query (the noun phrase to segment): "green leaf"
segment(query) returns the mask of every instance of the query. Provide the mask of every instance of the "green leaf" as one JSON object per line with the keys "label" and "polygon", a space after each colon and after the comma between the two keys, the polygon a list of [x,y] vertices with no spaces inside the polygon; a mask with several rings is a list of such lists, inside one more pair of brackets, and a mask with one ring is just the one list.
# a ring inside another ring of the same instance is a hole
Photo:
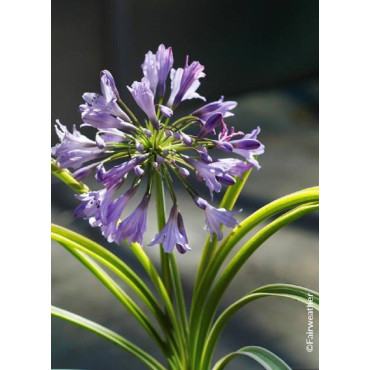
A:
{"label": "green leaf", "polygon": [[151,369],[156,370],[165,370],[165,367],[159,363],[156,359],[128,340],[109,329],[108,329],[103,326],[78,315],[54,306],[52,306],[52,315],[56,317],[61,318],[93,332],[112,342],[130,353],[135,356],[139,359]]}
{"label": "green leaf", "polygon": [[62,245],[75,257],[89,269],[103,284],[121,303],[143,327],[152,338],[153,338],[163,351],[166,356],[167,350],[165,343],[160,336],[150,320],[139,307],[105,271],[88,257],[78,250],[78,244],[59,235],[52,238],[57,241]]}
{"label": "green leaf", "polygon": [[156,316],[160,318],[163,314],[156,298],[147,286],[131,268],[116,256],[105,248],[97,243],[77,233],[70,230],[54,224],[51,224],[52,238],[57,239],[59,236],[76,243],[75,248],[87,254],[95,260],[101,263],[118,276],[136,293]]}
{"label": "green leaf", "polygon": [[170,299],[158,274],[155,267],[152,263],[139,244],[135,243],[131,243],[131,248],[137,258],[142,264],[148,273],[153,283],[158,290],[162,299],[163,299],[170,317],[165,316],[155,297],[146,284],[138,277],[134,271],[115,255],[97,243],[81,235],[70,230],[57,225],[52,224],[52,238],[58,241],[67,239],[74,243],[74,248],[87,254],[97,261],[101,263],[118,276],[127,284],[131,287],[149,308],[152,311],[161,327],[166,334],[169,341],[168,345],[177,353],[179,350],[179,340],[174,337],[173,327],[177,322]]}
{"label": "green leaf", "polygon": [[[193,329],[196,324],[194,316],[198,310],[198,307],[203,305],[210,287],[214,280],[222,265],[226,260],[228,256],[240,240],[255,227],[269,218],[279,213],[300,205],[318,201],[319,197],[318,187],[313,187],[296,192],[278,199],[261,208],[248,217],[237,226],[232,231],[223,242],[207,263],[208,268],[202,275],[198,272],[197,276],[198,280],[194,289],[190,318],[190,330],[194,332]],[[207,240],[206,248],[214,250],[218,241],[216,240],[209,245],[209,239]],[[207,252],[203,252],[203,256],[211,254]],[[207,257],[202,257],[203,261]],[[225,203],[229,204],[226,200]]]}
{"label": "green leaf", "polygon": [[209,368],[211,360],[215,347],[224,327],[235,313],[249,303],[255,300],[266,297],[279,297],[288,298],[302,303],[306,305],[308,304],[308,296],[312,297],[312,305],[314,309],[319,310],[319,294],[316,292],[306,288],[288,284],[273,284],[269,285],[263,286],[252,291],[248,294],[225,309],[215,322],[205,344],[202,356],[201,364],[201,368]]}
{"label": "green leaf", "polygon": [[[192,356],[193,364],[199,363],[202,349],[216,311],[223,296],[227,288],[238,271],[259,246],[263,244],[269,237],[285,226],[318,209],[318,204],[301,206],[296,208],[279,217],[263,228],[252,237],[235,255],[230,261],[223,271],[215,286],[211,291],[209,295],[202,298],[202,304],[198,305],[200,308],[193,317],[194,321],[190,323],[190,331],[192,335],[190,341],[192,348]],[[205,287],[204,295],[208,295],[212,282],[211,280]]]}
{"label": "green leaf", "polygon": [[89,191],[89,188],[84,184],[74,179],[71,173],[66,169],[61,169],[56,161],[52,158],[51,161],[51,173],[59,179],[69,187],[77,193],[85,193]]}
{"label": "green leaf", "polygon": [[274,354],[268,350],[262,347],[254,346],[248,346],[231,353],[224,357],[216,363],[212,370],[220,370],[224,369],[227,364],[234,358],[238,356],[246,356],[252,358],[266,369],[269,370],[292,370],[284,361]]}

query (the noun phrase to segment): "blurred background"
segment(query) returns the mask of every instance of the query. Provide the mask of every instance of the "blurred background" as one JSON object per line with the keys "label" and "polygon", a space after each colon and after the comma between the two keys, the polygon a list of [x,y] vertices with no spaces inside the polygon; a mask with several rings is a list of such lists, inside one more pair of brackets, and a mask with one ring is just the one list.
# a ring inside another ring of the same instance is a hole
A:
{"label": "blurred background", "polygon": [[[155,51],[160,43],[173,47],[176,67],[183,66],[186,54],[206,65],[206,75],[198,92],[210,101],[224,95],[226,99],[239,101],[234,116],[226,121],[247,133],[259,125],[262,131],[259,138],[266,145],[266,153],[259,159],[262,169],[253,172],[236,206],[244,210],[239,220],[275,198],[300,189],[318,184],[318,1],[312,0],[197,1],[141,0],[52,0],[52,124],[58,118],[69,127],[80,122],[78,106],[85,91],[99,92],[99,73],[103,68],[111,71],[124,100],[132,107],[133,101],[125,87],[143,76],[140,67],[147,50]],[[236,314],[227,326],[216,350],[216,359],[247,344],[264,346],[281,357],[294,369],[318,369],[318,313],[314,318],[315,341],[313,353],[306,353],[307,312],[303,304],[276,298],[267,298],[253,303]],[[318,291],[318,218],[317,214],[306,217],[276,234],[255,253],[241,270],[225,297],[222,308],[259,286],[276,282],[298,284]],[[60,246],[52,243],[52,303],[96,321],[111,328],[160,358],[159,354],[149,337],[100,283]],[[66,368],[99,370],[144,368],[139,361],[97,336],[58,319],[52,319],[52,368]],[[97,240],[130,264],[144,276],[129,249],[107,243],[86,221],[74,220],[71,214],[78,203],[69,189],[52,177],[52,221]],[[186,295],[190,296],[194,275],[206,234],[198,228],[203,222],[203,214],[188,201],[187,195],[179,188],[180,204],[193,251],[178,259]],[[249,359],[236,359],[228,365],[230,369],[261,369]],[[156,220],[152,209],[149,217],[147,239],[155,234]],[[191,100],[180,105],[184,113],[192,111],[203,102]],[[159,250],[146,248],[154,261],[158,264]],[[52,128],[52,145],[58,141]]]}

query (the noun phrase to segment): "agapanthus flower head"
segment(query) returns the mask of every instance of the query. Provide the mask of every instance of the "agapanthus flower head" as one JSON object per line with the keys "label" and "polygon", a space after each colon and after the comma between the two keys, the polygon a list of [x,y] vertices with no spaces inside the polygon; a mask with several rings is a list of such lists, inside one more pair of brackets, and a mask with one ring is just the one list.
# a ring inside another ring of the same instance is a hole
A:
{"label": "agapanthus flower head", "polygon": [[[74,126],[71,132],[57,120],[56,129],[60,142],[52,148],[52,152],[60,166],[72,170],[75,178],[80,180],[92,173],[101,189],[77,196],[81,203],[75,211],[75,216],[88,219],[92,226],[101,228],[103,234],[110,242],[114,241],[118,243],[125,240],[142,244],[144,236],[154,177],[161,179],[167,188],[173,203],[167,222],[149,245],[161,244],[166,252],[170,253],[176,248],[181,254],[190,250],[183,219],[180,213],[172,178],[177,177],[198,206],[205,212],[207,232],[212,236],[216,234],[218,239],[222,238],[222,224],[232,228],[236,225],[235,212],[215,207],[199,196],[191,183],[192,173],[208,187],[212,201],[214,192],[218,193],[225,187],[231,186],[252,167],[261,168],[256,158],[264,152],[264,147],[257,137],[260,132],[259,126],[249,134],[229,128],[224,119],[234,115],[231,111],[237,104],[233,101],[224,101],[224,97],[205,105],[184,117],[176,117],[176,109],[184,100],[196,98],[206,100],[197,93],[201,79],[205,77],[203,65],[196,61],[190,63],[187,56],[184,68],[172,69],[174,62],[172,48],[160,45],[155,53],[148,52],[142,65],[144,76],[131,84],[128,88],[134,100],[143,113],[136,118],[126,103],[122,101],[112,74],[106,70],[102,71],[100,77],[101,94],[93,93],[83,93],[84,104],[80,105],[82,121],[80,127],[89,126],[96,130],[92,139],[84,135]],[[144,184],[146,188],[142,200],[131,214],[122,217],[137,191]],[[171,89],[166,95],[166,87],[170,73]]]}

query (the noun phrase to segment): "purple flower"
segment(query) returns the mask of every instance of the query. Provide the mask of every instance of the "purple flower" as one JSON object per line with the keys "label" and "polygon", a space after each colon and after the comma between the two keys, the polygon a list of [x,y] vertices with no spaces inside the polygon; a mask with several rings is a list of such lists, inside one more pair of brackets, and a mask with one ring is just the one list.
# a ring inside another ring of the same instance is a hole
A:
{"label": "purple flower", "polygon": [[117,225],[122,213],[129,202],[135,194],[138,188],[138,184],[129,189],[126,193],[117,198],[112,202],[111,201],[103,202],[103,204],[100,211],[102,223],[101,227],[103,235],[107,238],[108,242],[112,242],[116,239]]}
{"label": "purple flower", "polygon": [[125,130],[136,130],[136,127],[130,123],[123,121],[120,117],[115,117],[111,114],[99,111],[90,110],[82,113],[82,118],[84,122],[83,126],[91,126],[100,130],[118,129]]}
{"label": "purple flower", "polygon": [[159,107],[161,112],[164,116],[168,118],[172,117],[173,113],[172,109],[171,109],[166,106],[159,104],[158,103],[158,107]]}
{"label": "purple flower", "polygon": [[130,120],[116,102],[120,98],[113,78],[109,71],[105,70],[101,72],[101,87],[102,95],[94,93],[84,93],[83,98],[86,104],[82,104],[79,108],[83,121],[87,124],[99,129],[115,128],[128,129],[135,129],[135,126],[129,124]]}
{"label": "purple flower", "polygon": [[107,189],[102,189],[102,190],[90,192],[85,194],[81,194],[75,195],[77,199],[83,202],[75,209],[74,213],[74,217],[78,218],[82,218],[88,219],[91,226],[96,227],[102,225],[100,209],[105,198],[108,197],[110,200],[111,193],[106,190]]}
{"label": "purple flower", "polygon": [[165,93],[166,83],[167,78],[170,71],[172,67],[174,59],[173,58],[172,48],[170,47],[166,49],[162,43],[158,48],[158,49],[155,55],[150,51],[145,55],[145,59],[142,65],[143,72],[145,77],[149,80],[150,84],[150,88],[155,96],[157,90],[160,97],[163,97]]}
{"label": "purple flower", "polygon": [[213,114],[218,113],[222,114],[222,117],[224,118],[235,115],[229,111],[233,109],[237,106],[237,102],[233,101],[228,101],[224,102],[224,98],[222,95],[221,98],[217,101],[209,103],[200,108],[192,113],[193,116],[197,116],[204,124]]}
{"label": "purple flower", "polygon": [[133,97],[136,102],[148,117],[154,127],[158,130],[159,126],[156,115],[154,103],[154,95],[150,88],[150,81],[145,77],[139,82],[135,81],[131,87],[127,86]]}
{"label": "purple flower", "polygon": [[116,101],[114,100],[119,100],[120,98],[114,79],[111,73],[107,70],[103,70],[100,74],[101,80],[101,90],[103,95],[107,102]]}
{"label": "purple flower", "polygon": [[166,83],[167,78],[170,71],[173,65],[174,61],[172,50],[172,48],[170,47],[166,49],[162,43],[158,48],[156,55],[157,64],[158,72],[158,93],[160,97],[163,97],[165,93]]}
{"label": "purple flower", "polygon": [[217,172],[216,168],[217,169],[223,173],[228,175],[241,177],[239,176],[241,176],[252,167],[250,164],[243,161],[239,159],[233,158],[221,158],[223,159],[218,159],[215,161],[209,164],[209,166],[215,170],[215,172]]}
{"label": "purple flower", "polygon": [[163,248],[166,253],[172,253],[175,246],[180,253],[184,253],[189,250],[191,250],[188,245],[188,241],[186,233],[184,228],[183,221],[181,214],[179,212],[178,207],[175,203],[171,209],[169,217],[166,224],[161,231],[155,237],[148,246],[152,246],[156,244],[163,244]]}
{"label": "purple flower", "polygon": [[203,161],[198,161],[193,158],[186,157],[184,156],[187,162],[193,166],[197,174],[200,179],[205,181],[206,185],[209,189],[211,198],[213,201],[213,191],[220,192],[222,187],[221,183],[219,181],[219,177],[222,177],[224,173],[222,169],[211,167],[210,164],[202,162]]}
{"label": "purple flower", "polygon": [[74,125],[72,134],[68,130],[68,129],[57,120],[57,125],[55,125],[56,132],[60,140],[60,144],[56,144],[52,149],[52,155],[56,156],[57,160],[61,167],[66,168],[78,169],[80,167],[85,163],[102,157],[105,153],[105,151],[98,148],[96,143],[80,133]]}
{"label": "purple flower", "polygon": [[213,192],[220,192],[222,187],[222,183],[226,185],[232,185],[236,182],[233,176],[240,176],[250,169],[252,166],[238,159],[232,158],[219,159],[210,163],[205,163],[202,161],[198,161],[193,158],[183,156],[187,162],[193,166],[199,178],[205,181],[206,185],[210,191],[211,198],[213,201]]}
{"label": "purple flower", "polygon": [[156,91],[158,83],[158,75],[157,62],[156,55],[154,54],[150,51],[149,51],[145,54],[145,58],[143,64],[141,65],[143,72],[144,76],[148,79],[150,86],[150,88],[154,95],[156,94]]}
{"label": "purple flower", "polygon": [[140,155],[136,157],[119,165],[113,167],[102,175],[101,179],[104,185],[108,189],[115,186],[123,181],[124,176],[131,172],[135,167],[143,162],[149,155],[148,153]]}
{"label": "purple flower", "polygon": [[192,62],[190,66],[188,64],[188,57],[187,55],[184,69],[180,68],[176,70],[172,69],[170,74],[171,80],[171,93],[168,101],[167,106],[175,108],[179,105],[181,101],[189,99],[198,98],[204,100],[206,99],[199,95],[196,91],[200,85],[199,79],[205,77],[205,74],[203,73],[204,67],[203,65],[196,61]]}
{"label": "purple flower", "polygon": [[[257,137],[260,132],[260,127],[258,127],[250,133],[245,135],[241,140],[230,141],[229,143],[233,145],[234,150],[232,151],[242,156],[252,165],[258,169],[261,167],[258,162],[254,157],[255,155],[259,155],[264,153],[265,146],[257,140]],[[251,144],[249,148],[245,145],[246,143]],[[243,147],[244,144],[244,149]]]}
{"label": "purple flower", "polygon": [[220,126],[224,125],[223,117],[221,113],[215,113],[209,117],[204,125],[202,126],[201,130],[198,135],[199,138],[203,138],[207,136],[207,135],[211,133],[211,134],[215,135],[215,128],[220,125]]}
{"label": "purple flower", "polygon": [[214,232],[217,236],[217,239],[220,240],[223,238],[223,234],[221,230],[221,225],[223,224],[228,227],[234,227],[237,225],[237,221],[232,216],[242,211],[229,211],[223,208],[218,209],[212,206],[207,202],[203,199],[199,197],[194,197],[194,200],[197,206],[205,211],[205,215],[206,229],[210,236],[212,241]]}
{"label": "purple flower", "polygon": [[143,239],[143,235],[146,230],[146,226],[147,214],[150,197],[151,195],[145,194],[142,200],[137,208],[133,212],[133,213],[120,223],[115,236],[115,240],[117,243],[121,240],[127,239],[129,243],[138,242],[136,243],[142,244]]}

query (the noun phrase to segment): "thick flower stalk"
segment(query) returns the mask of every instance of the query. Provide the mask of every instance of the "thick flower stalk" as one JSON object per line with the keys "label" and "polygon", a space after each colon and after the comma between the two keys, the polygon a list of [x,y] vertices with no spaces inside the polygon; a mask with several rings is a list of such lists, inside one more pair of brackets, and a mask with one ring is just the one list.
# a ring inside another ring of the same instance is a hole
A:
{"label": "thick flower stalk", "polygon": [[[144,114],[138,119],[121,99],[112,75],[106,69],[100,74],[101,94],[91,93],[82,94],[85,103],[79,106],[82,120],[80,127],[91,126],[95,131],[95,138],[88,138],[74,126],[71,132],[57,120],[56,129],[60,142],[52,148],[52,153],[61,167],[71,169],[76,180],[80,180],[93,173],[101,189],[77,196],[81,203],[75,211],[75,216],[88,219],[92,226],[101,228],[103,234],[110,243],[125,240],[142,244],[146,226],[147,213],[152,193],[152,181],[158,174],[167,188],[173,203],[167,222],[160,232],[152,238],[150,245],[162,244],[165,252],[169,253],[176,249],[181,253],[190,250],[183,220],[173,186],[173,178],[177,178],[190,195],[196,206],[205,212],[206,229],[212,238],[222,239],[221,224],[231,228],[237,224],[234,215],[238,213],[214,207],[201,197],[193,187],[190,180],[192,173],[208,187],[212,201],[214,192],[218,193],[225,187],[235,184],[236,179],[252,168],[261,168],[256,157],[264,152],[264,145],[258,140],[259,128],[254,129],[251,133],[238,132],[226,125],[225,118],[233,116],[232,110],[238,103],[222,98],[217,101],[206,104],[185,117],[176,117],[175,110],[186,99],[205,99],[197,91],[200,86],[200,79],[205,77],[203,65],[196,61],[190,63],[187,57],[183,68],[173,69],[174,58],[171,48],[160,45],[156,53],[148,52],[142,65],[143,78],[127,87],[134,101]],[[131,214],[124,215],[127,205],[141,188],[141,201]],[[170,75],[170,89],[166,100],[167,80]],[[127,186],[122,195],[121,188]]]}

